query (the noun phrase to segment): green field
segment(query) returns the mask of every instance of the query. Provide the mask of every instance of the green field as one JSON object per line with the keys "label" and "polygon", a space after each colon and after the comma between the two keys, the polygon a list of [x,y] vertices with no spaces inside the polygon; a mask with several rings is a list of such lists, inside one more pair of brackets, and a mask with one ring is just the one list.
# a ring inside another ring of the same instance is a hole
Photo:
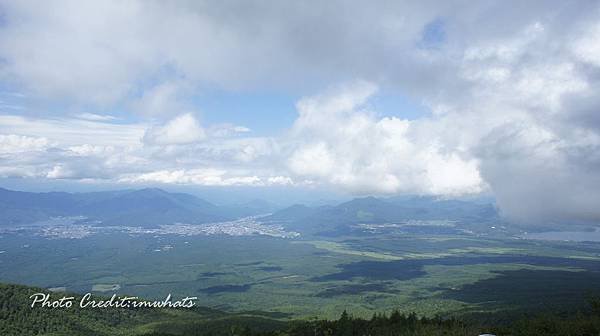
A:
{"label": "green field", "polygon": [[263,311],[280,313],[280,316],[307,318],[318,316],[328,318],[338,317],[341,310],[347,310],[357,316],[369,316],[376,312],[388,312],[394,309],[430,316],[440,313],[452,315],[477,312],[510,311],[556,307],[566,309],[578,307],[589,295],[600,293],[600,243],[547,242],[479,237],[463,235],[433,235],[425,237],[397,236],[347,236],[328,239],[288,239],[254,236],[176,236],[127,235],[122,233],[99,234],[77,239],[52,239],[16,233],[2,235],[0,242],[0,281],[67,290],[81,293],[93,291],[103,295],[118,293],[160,299],[171,293],[174,297],[199,296],[198,304],[228,311]]}

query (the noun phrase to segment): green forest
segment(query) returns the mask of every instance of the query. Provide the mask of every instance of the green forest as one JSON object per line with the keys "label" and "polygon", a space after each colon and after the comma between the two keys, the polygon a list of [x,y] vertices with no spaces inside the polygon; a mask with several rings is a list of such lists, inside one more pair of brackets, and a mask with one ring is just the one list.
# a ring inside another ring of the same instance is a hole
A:
{"label": "green forest", "polygon": [[404,312],[401,307],[388,313],[376,313],[369,319],[353,317],[348,311],[341,311],[339,319],[329,320],[316,317],[304,320],[288,319],[275,313],[251,312],[229,313],[207,308],[197,307],[187,309],[152,309],[148,308],[132,309],[119,308],[85,309],[74,305],[70,308],[51,309],[38,306],[31,308],[30,294],[47,291],[39,288],[8,284],[0,284],[0,335],[6,336],[49,335],[141,335],[152,336],[183,335],[277,336],[281,335],[304,336],[414,335],[479,335],[485,333],[500,335],[600,335],[600,299],[590,297],[588,304],[575,310],[571,308],[568,313],[542,312],[523,315],[488,314],[479,316],[467,315],[460,317],[423,317],[413,313]]}

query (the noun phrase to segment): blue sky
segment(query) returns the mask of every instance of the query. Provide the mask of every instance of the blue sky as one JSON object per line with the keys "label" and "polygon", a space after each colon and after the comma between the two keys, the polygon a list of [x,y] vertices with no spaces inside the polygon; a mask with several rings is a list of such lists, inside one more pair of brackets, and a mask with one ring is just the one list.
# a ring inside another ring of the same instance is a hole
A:
{"label": "blue sky", "polygon": [[296,117],[296,112],[294,108],[294,104],[298,97],[289,94],[278,92],[242,92],[215,91],[201,94],[194,98],[194,102],[202,112],[202,120],[208,123],[214,124],[231,122],[232,120],[251,129],[254,134],[262,136],[271,136],[276,135],[292,125]]}
{"label": "blue sky", "polygon": [[600,126],[598,122],[600,57],[600,9],[597,2],[517,1],[378,3],[310,2],[248,2],[243,10],[233,2],[55,1],[0,1],[0,185],[30,189],[63,188],[73,190],[159,186],[169,189],[204,190],[287,190],[291,193],[342,196],[414,194],[453,197],[493,194],[504,215],[525,222],[559,218],[594,221],[600,219],[597,205],[600,200]]}
{"label": "blue sky", "polygon": [[[280,134],[290,127],[298,116],[294,103],[303,97],[277,92],[235,92],[217,91],[199,95],[193,99],[194,103],[202,113],[202,120],[208,123],[214,124],[231,122],[232,120],[251,129],[254,134],[261,136],[274,136]],[[430,113],[428,109],[419,102],[396,92],[382,92],[373,97],[368,105],[381,116],[392,116],[404,119],[417,119]]]}

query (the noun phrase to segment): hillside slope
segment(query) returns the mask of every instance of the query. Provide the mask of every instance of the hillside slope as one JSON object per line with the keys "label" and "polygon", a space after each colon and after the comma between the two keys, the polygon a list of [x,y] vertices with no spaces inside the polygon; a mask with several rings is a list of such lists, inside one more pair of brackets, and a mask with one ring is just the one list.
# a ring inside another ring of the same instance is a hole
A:
{"label": "hillside slope", "polygon": [[[231,326],[252,326],[254,330],[264,332],[284,327],[284,322],[262,316],[257,312],[250,314],[230,314],[207,308],[200,307],[176,309],[172,308],[155,308],[135,309],[113,308],[81,308],[77,305],[82,296],[71,293],[51,293],[44,289],[10,284],[0,284],[0,335],[5,336],[52,335],[71,336],[156,335],[225,335],[229,334]],[[75,296],[72,307],[52,309],[38,306],[31,308],[31,295],[39,292],[51,294],[51,298],[56,299],[65,296]],[[95,295],[94,299],[101,299]]]}

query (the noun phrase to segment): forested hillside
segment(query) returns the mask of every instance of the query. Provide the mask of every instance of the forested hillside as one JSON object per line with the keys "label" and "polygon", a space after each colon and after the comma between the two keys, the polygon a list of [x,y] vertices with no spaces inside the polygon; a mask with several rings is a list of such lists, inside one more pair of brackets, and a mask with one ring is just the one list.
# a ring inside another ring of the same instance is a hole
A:
{"label": "forested hillside", "polygon": [[[583,307],[579,313],[563,316],[545,313],[537,316],[524,316],[507,321],[499,318],[494,323],[494,315],[479,319],[473,317],[457,318],[436,317],[432,318],[420,317],[413,313],[407,314],[395,311],[390,314],[376,314],[370,319],[354,318],[344,310],[338,320],[286,320],[275,314],[257,312],[230,314],[206,308],[196,307],[192,309],[128,309],[106,308],[84,309],[77,307],[52,309],[37,307],[31,308],[30,294],[45,290],[25,286],[1,284],[0,289],[0,335],[6,336],[47,335],[144,335],[148,336],[171,335],[209,335],[272,336],[276,335],[309,336],[410,335],[414,336],[423,335],[477,335],[488,332],[498,335],[526,336],[531,335],[600,335],[600,301],[592,300],[589,307]],[[53,297],[57,298],[63,294],[54,293]]]}

